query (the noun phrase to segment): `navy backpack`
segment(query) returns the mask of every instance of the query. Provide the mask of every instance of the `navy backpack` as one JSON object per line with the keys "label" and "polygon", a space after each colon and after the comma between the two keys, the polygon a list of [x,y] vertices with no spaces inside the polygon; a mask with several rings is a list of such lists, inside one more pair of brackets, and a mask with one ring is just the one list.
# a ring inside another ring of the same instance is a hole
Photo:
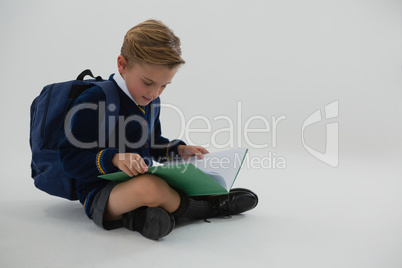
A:
{"label": "navy backpack", "polygon": [[[120,102],[117,90],[113,82],[108,80],[104,80],[99,76],[95,78],[92,74],[90,70],[85,70],[75,80],[48,85],[44,87],[39,96],[35,98],[31,106],[30,115],[30,145],[32,153],[31,170],[31,175],[37,188],[50,194],[72,200],[78,200],[76,192],[74,179],[67,177],[63,171],[58,152],[58,146],[61,141],[66,135],[64,128],[65,119],[67,114],[70,110],[76,98],[86,90],[96,85],[102,88],[106,96],[106,107],[112,104],[117,108],[113,110],[106,109],[104,119],[102,123],[102,129],[109,130],[104,137],[109,137],[113,128],[108,126],[108,122],[105,118],[118,117]],[[90,76],[95,79],[87,80],[83,80],[86,75]]]}

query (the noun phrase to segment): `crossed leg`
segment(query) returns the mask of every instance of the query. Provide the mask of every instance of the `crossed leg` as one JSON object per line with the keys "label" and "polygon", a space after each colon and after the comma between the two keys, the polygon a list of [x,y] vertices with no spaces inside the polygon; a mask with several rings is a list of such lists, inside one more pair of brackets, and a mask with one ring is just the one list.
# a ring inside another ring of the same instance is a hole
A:
{"label": "crossed leg", "polygon": [[180,195],[165,182],[164,180],[157,176],[152,174],[144,174],[130,180],[120,183],[114,187],[110,194],[105,213],[105,221],[121,220],[123,214],[143,206],[152,207],[160,207],[171,213],[177,210],[180,204]]}

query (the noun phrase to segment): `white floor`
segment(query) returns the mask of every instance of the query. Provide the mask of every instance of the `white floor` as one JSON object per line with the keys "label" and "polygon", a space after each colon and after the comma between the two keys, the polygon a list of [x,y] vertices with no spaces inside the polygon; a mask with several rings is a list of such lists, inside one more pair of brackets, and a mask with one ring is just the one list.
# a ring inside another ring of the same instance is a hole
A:
{"label": "white floor", "polygon": [[11,189],[18,184],[28,195],[20,196],[18,191],[10,190],[2,196],[0,210],[2,217],[0,224],[0,267],[117,267],[121,264],[125,267],[366,267],[402,267],[402,213],[400,207],[402,203],[401,169],[397,164],[398,156],[388,156],[386,162],[382,159],[340,156],[340,166],[332,169],[307,154],[287,155],[287,170],[264,170],[242,169],[235,186],[251,188],[258,193],[260,200],[258,207],[252,211],[229,219],[212,219],[210,223],[199,221],[180,224],[170,235],[159,241],[150,241],[137,234],[124,229],[105,231],[94,225],[84,214],[80,204],[48,196],[36,190],[28,179],[14,178],[14,182],[2,185]]}

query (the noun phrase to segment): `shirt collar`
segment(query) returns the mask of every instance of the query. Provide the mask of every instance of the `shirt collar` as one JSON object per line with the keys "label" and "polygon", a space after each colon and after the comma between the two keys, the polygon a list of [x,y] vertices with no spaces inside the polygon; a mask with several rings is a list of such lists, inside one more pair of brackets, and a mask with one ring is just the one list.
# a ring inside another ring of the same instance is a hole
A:
{"label": "shirt collar", "polygon": [[113,77],[113,78],[117,84],[128,97],[138,106],[138,105],[134,99],[129,92],[125,81],[119,72],[116,72]]}

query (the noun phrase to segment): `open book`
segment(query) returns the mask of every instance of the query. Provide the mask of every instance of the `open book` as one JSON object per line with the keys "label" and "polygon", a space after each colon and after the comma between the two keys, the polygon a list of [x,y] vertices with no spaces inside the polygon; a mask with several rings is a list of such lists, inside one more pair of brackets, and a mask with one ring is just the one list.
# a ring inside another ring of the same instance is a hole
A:
{"label": "open book", "polygon": [[[181,190],[189,196],[212,195],[228,193],[232,187],[240,170],[246,155],[248,149],[244,148],[240,148],[205,154],[203,159],[199,159],[195,156],[185,160],[167,162],[162,165],[154,166],[149,167],[147,173],[154,174],[164,179],[170,186]],[[132,178],[122,171],[98,176],[101,178],[116,181],[125,181]]]}

